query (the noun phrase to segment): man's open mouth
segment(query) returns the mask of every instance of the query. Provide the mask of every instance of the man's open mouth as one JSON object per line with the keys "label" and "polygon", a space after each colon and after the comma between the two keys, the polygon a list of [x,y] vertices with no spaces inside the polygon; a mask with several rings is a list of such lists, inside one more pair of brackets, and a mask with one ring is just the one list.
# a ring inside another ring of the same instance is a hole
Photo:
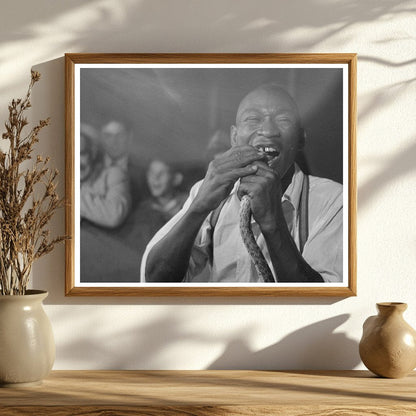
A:
{"label": "man's open mouth", "polygon": [[258,145],[256,146],[255,146],[258,150],[265,154],[266,158],[267,158],[267,162],[269,165],[270,166],[275,159],[280,155],[280,151],[277,149],[271,146],[262,145]]}

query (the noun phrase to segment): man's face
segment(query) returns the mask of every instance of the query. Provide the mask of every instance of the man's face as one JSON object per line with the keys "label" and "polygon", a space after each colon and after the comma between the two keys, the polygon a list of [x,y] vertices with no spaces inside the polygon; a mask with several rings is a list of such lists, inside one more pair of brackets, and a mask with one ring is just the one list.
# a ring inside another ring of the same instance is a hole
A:
{"label": "man's face", "polygon": [[167,196],[173,193],[174,187],[174,176],[171,171],[170,167],[166,165],[163,161],[155,160],[150,163],[147,173],[147,180],[150,191],[153,197],[160,197]]}
{"label": "man's face", "polygon": [[294,162],[297,153],[304,146],[304,134],[300,124],[299,116],[296,106],[287,93],[280,89],[272,87],[270,89],[260,88],[248,94],[241,103],[237,112],[236,125],[231,127],[231,139],[232,145],[250,145],[259,149],[267,154],[267,162],[282,178]]}
{"label": "man's face", "polygon": [[127,146],[128,136],[126,131],[123,125],[116,121],[111,121],[103,127],[102,132],[102,138],[105,150],[109,156],[113,159],[117,159],[123,156],[127,150]]}

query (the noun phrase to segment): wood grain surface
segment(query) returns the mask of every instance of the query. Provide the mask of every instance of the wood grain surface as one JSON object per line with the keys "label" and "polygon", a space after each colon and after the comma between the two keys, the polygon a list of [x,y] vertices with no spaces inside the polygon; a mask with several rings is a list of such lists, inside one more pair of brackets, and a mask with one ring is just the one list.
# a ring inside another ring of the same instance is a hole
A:
{"label": "wood grain surface", "polygon": [[245,415],[286,415],[290,416],[327,415],[394,415],[416,415],[416,372],[403,379],[385,379],[376,377],[366,371],[306,371],[302,372],[288,371],[54,371],[39,387],[0,389],[0,415],[155,415]]}

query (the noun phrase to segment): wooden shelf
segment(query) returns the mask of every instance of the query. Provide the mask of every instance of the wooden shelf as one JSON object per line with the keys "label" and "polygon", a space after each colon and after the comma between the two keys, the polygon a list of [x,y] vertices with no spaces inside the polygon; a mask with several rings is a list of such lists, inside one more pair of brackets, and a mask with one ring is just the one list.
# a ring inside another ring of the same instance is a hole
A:
{"label": "wooden shelf", "polygon": [[350,416],[375,415],[416,415],[416,372],[402,379],[389,379],[379,378],[366,371],[211,371],[53,371],[40,386],[0,389],[0,415],[69,415],[73,416],[80,415],[145,415],[149,416],[186,415],[236,415],[240,416],[283,415],[287,416],[336,415]]}

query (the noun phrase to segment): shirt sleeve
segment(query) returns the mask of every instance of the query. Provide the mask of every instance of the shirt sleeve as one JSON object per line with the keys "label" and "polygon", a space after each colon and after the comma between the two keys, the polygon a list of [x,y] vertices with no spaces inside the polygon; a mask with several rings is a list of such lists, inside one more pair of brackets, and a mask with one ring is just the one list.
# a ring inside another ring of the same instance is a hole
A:
{"label": "shirt sleeve", "polygon": [[311,222],[309,229],[309,236],[304,248],[302,255],[311,267],[321,275],[325,282],[334,283],[338,283],[343,281],[343,202],[342,185],[327,182],[323,186],[315,185],[315,198],[309,201],[310,209],[309,219]]}
{"label": "shirt sleeve", "polygon": [[131,205],[131,197],[130,192],[129,179],[127,175],[123,170],[116,167],[113,167],[103,172],[99,180],[104,181],[104,191],[100,192],[92,187],[81,188],[80,208],[81,216],[101,226],[111,228],[119,226],[125,219],[130,211]]}
{"label": "shirt sleeve", "polygon": [[[211,245],[211,229],[209,220],[211,213],[205,220],[198,233],[193,246],[187,272],[183,281],[188,282],[203,279],[201,276],[205,276],[209,271],[210,250],[212,250]],[[185,202],[182,209],[161,228],[154,236],[147,245],[141,261],[140,272],[140,278],[141,282],[145,282],[146,278],[145,274],[147,258],[149,253],[155,245],[167,235],[188,210],[198,191],[202,181],[200,181],[191,188],[189,196]]]}

